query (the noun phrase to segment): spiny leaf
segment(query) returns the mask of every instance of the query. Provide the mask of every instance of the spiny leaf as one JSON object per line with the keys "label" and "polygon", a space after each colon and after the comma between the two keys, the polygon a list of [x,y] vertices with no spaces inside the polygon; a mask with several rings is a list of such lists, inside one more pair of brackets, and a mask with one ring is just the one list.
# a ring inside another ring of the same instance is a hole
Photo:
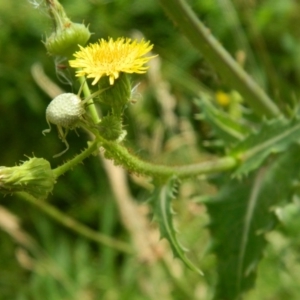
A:
{"label": "spiny leaf", "polygon": [[177,193],[178,183],[176,179],[172,177],[166,184],[162,186],[158,186],[155,190],[150,203],[152,204],[154,216],[157,221],[159,225],[161,236],[169,241],[171,247],[173,252],[174,256],[182,260],[188,268],[202,275],[204,274],[185,256],[186,249],[179,243],[176,235],[176,231],[173,225],[173,220],[172,201]]}
{"label": "spiny leaf", "polygon": [[196,103],[200,108],[203,114],[205,119],[213,128],[217,133],[219,138],[229,143],[235,143],[244,139],[246,135],[247,135],[251,132],[249,127],[248,127],[234,119],[227,113],[221,110],[216,107],[208,100],[203,97],[202,96],[201,100],[197,99]]}
{"label": "spiny leaf", "polygon": [[215,252],[217,256],[219,280],[215,299],[230,300],[240,299],[241,295],[246,291],[254,286],[258,264],[262,257],[266,242],[264,234],[274,228],[277,220],[271,209],[285,200],[290,200],[292,193],[292,184],[295,179],[299,177],[300,159],[300,147],[294,144],[289,150],[284,153],[268,167],[262,168],[247,178],[242,181],[232,180],[223,186],[218,194],[210,199],[207,203],[208,212],[211,218],[210,230],[215,243]]}
{"label": "spiny leaf", "polygon": [[236,145],[229,154],[239,159],[242,163],[240,167],[236,171],[232,176],[240,176],[244,174],[247,174],[251,171],[258,168],[269,155],[285,151],[291,144],[300,140],[300,123],[299,119],[289,120],[283,119],[279,119],[264,123],[259,131],[249,136],[243,141]]}

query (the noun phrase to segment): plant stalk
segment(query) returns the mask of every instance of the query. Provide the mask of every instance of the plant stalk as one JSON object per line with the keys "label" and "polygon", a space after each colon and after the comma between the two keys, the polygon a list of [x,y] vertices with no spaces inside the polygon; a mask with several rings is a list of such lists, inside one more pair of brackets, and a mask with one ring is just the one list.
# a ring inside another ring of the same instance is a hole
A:
{"label": "plant stalk", "polygon": [[275,117],[280,115],[281,113],[277,106],[250,76],[239,65],[222,46],[198,18],[188,5],[185,0],[160,0],[160,3],[172,20],[189,40],[204,56],[221,76],[231,87],[239,92],[251,108],[260,116]]}
{"label": "plant stalk", "polygon": [[85,150],[74,158],[53,170],[55,176],[58,177],[66,172],[82,161],[94,152],[97,151],[99,146],[103,147],[106,151],[105,154],[106,158],[112,159],[116,165],[120,165],[129,171],[142,175],[150,176],[156,178],[168,178],[175,176],[182,179],[196,176],[206,174],[216,173],[230,170],[237,166],[238,162],[234,157],[225,157],[211,160],[189,165],[175,166],[157,165],[144,161],[130,153],[125,147],[114,141],[109,141],[100,136],[96,129],[86,128],[86,130],[92,131],[96,138]]}
{"label": "plant stalk", "polygon": [[40,200],[24,192],[18,192],[17,195],[24,200],[30,203],[64,226],[85,237],[96,242],[126,253],[131,254],[134,252],[130,245],[129,245],[124,242],[118,241],[114,239],[93,230],[65,214],[61,212],[57,209],[46,202]]}
{"label": "plant stalk", "polygon": [[[93,122],[96,124],[100,122],[99,116],[96,108],[94,104],[93,99],[91,99],[87,102],[88,104],[88,109]],[[79,79],[80,82],[83,86],[83,92],[86,98],[92,95],[87,84],[86,81],[85,77],[80,76]]]}

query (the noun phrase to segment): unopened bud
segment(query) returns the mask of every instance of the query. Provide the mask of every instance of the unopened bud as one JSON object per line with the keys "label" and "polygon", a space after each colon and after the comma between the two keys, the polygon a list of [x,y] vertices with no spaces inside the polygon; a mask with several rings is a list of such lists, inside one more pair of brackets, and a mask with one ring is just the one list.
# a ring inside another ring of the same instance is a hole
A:
{"label": "unopened bud", "polygon": [[55,31],[46,39],[45,44],[47,50],[50,55],[60,56],[71,57],[74,52],[78,49],[78,45],[84,46],[89,39],[91,34],[88,28],[84,24],[74,23],[68,18],[63,8],[60,3],[56,0],[48,1],[49,11],[51,16],[54,22],[55,26]]}
{"label": "unopened bud", "polygon": [[19,166],[11,167],[0,167],[0,192],[6,193],[21,192],[26,192],[35,197],[41,199],[45,199],[52,190],[56,181],[54,174],[52,170],[48,161],[42,158],[37,158],[33,157]]}
{"label": "unopened bud", "polygon": [[88,28],[83,24],[69,22],[65,24],[65,28],[58,30],[54,32],[46,39],[45,44],[47,50],[50,55],[59,56],[71,57],[74,52],[78,49],[78,45],[84,46],[90,38],[90,33]]}

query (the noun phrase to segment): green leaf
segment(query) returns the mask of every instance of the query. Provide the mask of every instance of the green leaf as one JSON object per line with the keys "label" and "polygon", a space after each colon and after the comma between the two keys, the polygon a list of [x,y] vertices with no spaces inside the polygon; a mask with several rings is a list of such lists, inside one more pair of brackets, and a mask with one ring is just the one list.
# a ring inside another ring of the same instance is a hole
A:
{"label": "green leaf", "polygon": [[238,121],[233,119],[229,114],[225,112],[213,105],[211,101],[206,99],[203,96],[201,99],[197,99],[196,103],[200,108],[205,120],[209,123],[216,132],[219,138],[231,144],[244,139],[246,135],[250,134],[250,128]]}
{"label": "green leaf", "polygon": [[241,295],[246,291],[254,286],[258,263],[262,258],[264,249],[266,244],[265,233],[273,229],[277,222],[275,215],[272,211],[272,208],[286,200],[290,199],[293,191],[292,186],[293,181],[299,176],[300,160],[300,147],[294,144],[289,150],[284,153],[275,161],[270,166],[262,168],[255,173],[241,181],[236,179],[229,181],[223,186],[218,194],[210,199],[206,204],[211,220],[209,227],[212,236],[214,240],[214,250],[217,256],[219,279],[215,299],[230,300],[240,299]]}
{"label": "green leaf", "polygon": [[153,207],[154,218],[155,218],[159,225],[160,231],[162,238],[166,238],[169,242],[174,255],[176,257],[182,260],[185,265],[192,270],[202,275],[204,274],[185,256],[186,249],[182,246],[178,240],[176,235],[176,231],[173,225],[173,219],[172,200],[174,200],[177,193],[178,182],[175,178],[171,178],[165,185],[156,187],[154,194],[151,198],[151,203]]}
{"label": "green leaf", "polygon": [[279,153],[285,151],[291,144],[300,140],[300,124],[299,119],[289,120],[283,119],[274,120],[264,123],[259,131],[249,136],[243,141],[238,144],[230,151],[229,155],[233,156],[242,162],[241,166],[236,171],[232,176],[239,176],[246,174],[262,165],[266,158],[272,154]]}

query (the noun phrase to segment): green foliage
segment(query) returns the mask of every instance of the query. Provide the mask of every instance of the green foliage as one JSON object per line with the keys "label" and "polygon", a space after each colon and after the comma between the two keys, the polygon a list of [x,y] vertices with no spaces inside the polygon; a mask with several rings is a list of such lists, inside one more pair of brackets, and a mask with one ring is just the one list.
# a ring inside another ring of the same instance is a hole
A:
{"label": "green foliage", "polygon": [[261,128],[255,133],[250,135],[245,139],[234,147],[229,154],[241,161],[241,166],[234,172],[233,176],[238,176],[246,174],[260,167],[265,160],[271,155],[286,151],[292,143],[295,143],[299,141],[300,127],[299,119],[297,118],[291,120],[283,119],[269,121],[262,123]]}
{"label": "green foliage", "polygon": [[[62,4],[70,19],[79,24],[86,24],[92,33],[90,43],[102,38],[134,37],[142,35],[154,44],[153,55],[158,54],[158,60],[150,66],[146,76],[134,74],[130,79],[131,88],[139,82],[134,100],[132,90],[127,90],[120,109],[116,103],[114,110],[100,101],[96,105],[106,117],[94,129],[110,142],[102,144],[107,156],[120,166],[112,171],[97,157],[91,157],[75,167],[72,158],[86,149],[87,137],[81,130],[67,134],[70,150],[63,156],[53,160],[53,154],[60,152],[63,146],[54,130],[45,137],[40,133],[46,128],[45,111],[57,88],[64,92],[76,94],[80,85],[63,57],[48,57],[43,42],[54,31],[45,2],[31,0],[18,5],[13,1],[0,1],[1,30],[0,35],[1,118],[0,129],[1,166],[13,166],[27,157],[43,157],[49,170],[61,165],[66,175],[59,178],[46,204],[60,211],[60,219],[51,217],[41,202],[23,202],[21,196],[1,196],[0,217],[0,299],[50,299],[157,300],[207,299],[226,300],[282,299],[299,300],[299,222],[300,218],[299,191],[299,116],[294,113],[299,106],[300,84],[299,60],[300,32],[297,25],[299,5],[296,1],[260,1],[214,0],[185,1],[159,0],[170,5],[186,1],[208,28],[209,37],[217,37],[218,56],[211,60],[211,51],[197,51],[208,43],[199,44],[199,30],[192,30],[194,49],[182,27],[187,18],[170,21],[157,1],[146,0],[100,1],[64,0]],[[264,89],[248,98],[247,91],[254,86],[243,76],[227,81],[232,74],[228,65],[216,63],[223,51],[221,44],[230,53],[235,62]],[[39,88],[31,72],[32,66],[37,63],[43,66],[50,90]],[[168,241],[172,251],[159,242],[156,228],[150,227],[149,204],[158,223],[160,235]],[[226,172],[215,167],[223,157],[236,161]],[[194,173],[179,186],[172,176],[183,171]],[[230,96],[228,105],[219,105],[216,96],[219,90]],[[275,107],[268,120],[253,103],[263,104],[265,111]],[[214,172],[195,172],[195,168],[207,165],[213,168]],[[113,141],[127,132],[126,140],[116,148]],[[125,245],[124,250],[105,243],[106,238],[113,243]],[[122,166],[130,170],[126,178],[118,173]],[[37,183],[33,182],[32,195],[40,196]],[[151,202],[144,204],[153,184],[154,188]],[[189,247],[188,260],[179,239]],[[74,220],[89,232],[85,235],[74,224]],[[199,276],[200,270],[191,262],[199,262],[205,276]],[[110,126],[114,119],[111,110],[118,114],[118,122]],[[140,173],[155,177],[151,182]],[[233,100],[239,90],[239,103]],[[174,227],[180,228],[180,239]],[[3,189],[3,179],[0,175],[0,185]],[[240,92],[240,83],[246,92]]]}
{"label": "green foliage", "polygon": [[217,290],[216,299],[239,299],[244,292],[253,287],[255,280],[257,269],[257,265],[262,258],[264,249],[266,245],[265,233],[273,229],[277,221],[274,213],[275,207],[287,202],[291,200],[291,196],[293,193],[292,181],[299,179],[299,171],[298,167],[300,162],[299,154],[300,146],[294,146],[278,158],[267,166],[262,168],[247,178],[242,180],[231,180],[222,186],[218,194],[210,199],[206,204],[211,218],[210,229],[214,238],[214,250],[219,261],[218,266],[219,281]]}
{"label": "green foliage", "polygon": [[204,97],[196,101],[196,103],[199,107],[204,118],[212,127],[215,130],[218,137],[222,138],[227,145],[233,144],[244,139],[251,132],[251,128],[250,128],[244,124],[239,120],[234,119],[226,112],[219,109],[213,105],[211,100],[205,99]]}
{"label": "green foliage", "polygon": [[161,237],[166,238],[169,242],[173,252],[174,256],[181,259],[190,269],[202,275],[204,274],[186,257],[185,253],[187,250],[180,243],[177,238],[176,234],[176,230],[174,227],[173,217],[174,213],[172,207],[172,200],[174,200],[176,196],[179,182],[176,178],[171,178],[167,183],[162,186],[158,185],[154,191],[150,202],[153,208],[154,217],[158,224],[160,229]]}

